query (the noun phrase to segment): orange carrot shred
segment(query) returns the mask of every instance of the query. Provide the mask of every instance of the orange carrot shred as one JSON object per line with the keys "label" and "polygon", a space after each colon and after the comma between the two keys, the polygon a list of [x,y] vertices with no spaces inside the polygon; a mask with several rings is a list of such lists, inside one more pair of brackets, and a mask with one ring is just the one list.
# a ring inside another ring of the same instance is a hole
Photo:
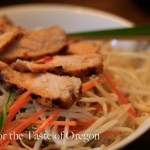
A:
{"label": "orange carrot shred", "polygon": [[19,100],[16,105],[15,103],[13,107],[12,105],[12,107],[9,111],[9,113],[7,117],[7,122],[10,122],[14,117],[19,110],[30,100],[30,96],[27,97],[23,99],[21,99],[23,100],[19,102]]}
{"label": "orange carrot shred", "polygon": [[[94,87],[95,85],[96,84],[91,81],[88,82],[83,84],[82,87],[82,92],[84,92]],[[99,84],[101,84],[105,81],[101,80],[98,80],[100,79],[96,80]]]}
{"label": "orange carrot shred", "polygon": [[[108,75],[104,72],[102,74],[103,76],[107,81],[114,92],[116,93],[120,100],[123,104],[127,104],[128,102],[128,100],[124,97],[116,86]],[[131,108],[130,107],[129,112],[132,116],[136,117],[136,114],[133,108]]]}
{"label": "orange carrot shred", "polygon": [[11,141],[12,140],[7,140],[2,144],[0,146],[0,150],[3,150]]}
{"label": "orange carrot shred", "polygon": [[10,105],[9,111],[8,109],[9,112],[13,110],[17,105],[18,107],[18,103],[20,103],[31,94],[31,92],[33,91],[29,90],[27,91],[20,96],[14,103],[11,107]]}
{"label": "orange carrot shred", "polygon": [[7,121],[6,124],[11,121],[19,110],[30,100],[30,96],[29,95],[31,94],[31,90],[29,90],[27,91],[20,96],[14,103],[12,106],[11,105],[8,111],[9,113],[7,117]]}
{"label": "orange carrot shred", "polygon": [[93,124],[93,122],[80,121],[78,121],[76,122],[77,126],[89,126]]}
{"label": "orange carrot shred", "polygon": [[[53,122],[49,122],[49,125],[60,126],[76,126],[77,125],[76,121],[51,121]],[[19,119],[21,120],[16,120],[9,123],[7,125],[4,130],[5,133],[5,129],[7,129],[16,125],[24,122],[26,119]],[[32,123],[37,124],[42,124],[47,120],[36,120]]]}
{"label": "orange carrot shred", "polygon": [[[0,144],[1,144],[7,141],[7,140],[11,140],[9,138],[11,137],[9,135],[13,133],[17,134],[21,133],[24,129],[34,122],[38,116],[42,114],[42,113],[48,109],[45,109],[47,108],[43,109],[35,113],[31,116],[18,126],[10,132],[6,134],[4,141],[3,139],[0,139]],[[8,144],[12,141],[10,141],[6,144]]]}
{"label": "orange carrot shred", "polygon": [[43,124],[33,133],[34,135],[40,133],[51,121],[52,123],[52,121],[58,114],[61,110],[62,109],[59,109],[55,110]]}

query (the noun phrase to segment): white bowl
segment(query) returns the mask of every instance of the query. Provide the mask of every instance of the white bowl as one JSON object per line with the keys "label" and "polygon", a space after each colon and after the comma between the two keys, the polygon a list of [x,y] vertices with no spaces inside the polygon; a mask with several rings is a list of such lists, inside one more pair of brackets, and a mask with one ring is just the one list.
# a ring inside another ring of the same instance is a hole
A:
{"label": "white bowl", "polygon": [[6,14],[16,23],[24,26],[29,29],[32,29],[38,27],[44,27],[55,24],[59,25],[64,28],[66,32],[72,32],[90,30],[108,28],[114,28],[121,27],[130,26],[133,24],[132,23],[126,20],[111,14],[107,13],[101,11],[88,8],[79,7],[75,6],[57,5],[23,5],[21,6],[15,6],[11,7],[1,8],[0,13],[1,14]]}
{"label": "white bowl", "polygon": [[[39,4],[41,5],[26,5],[1,8],[0,13],[0,15],[4,14],[10,17],[14,22],[23,26],[29,29],[33,29],[39,27],[45,27],[56,24],[59,25],[64,28],[67,33],[81,31],[83,31],[101,29],[115,28],[122,27],[128,27],[133,25],[132,23],[126,20],[114,15],[101,11],[88,8],[78,7],[79,6],[57,5],[43,5]],[[135,132],[123,140],[119,143],[108,149],[110,150],[115,150],[121,148],[126,145],[133,141],[140,136],[150,128],[150,118],[144,122]]]}

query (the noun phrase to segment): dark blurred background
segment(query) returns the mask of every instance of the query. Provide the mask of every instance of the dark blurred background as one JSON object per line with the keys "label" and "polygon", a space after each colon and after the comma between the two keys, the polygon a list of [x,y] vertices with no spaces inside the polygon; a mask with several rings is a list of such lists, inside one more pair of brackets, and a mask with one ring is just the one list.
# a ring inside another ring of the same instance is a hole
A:
{"label": "dark blurred background", "polygon": [[[57,4],[59,3],[63,4],[67,4],[83,6],[95,8],[101,10],[115,14],[128,20],[136,24],[137,25],[150,24],[150,0],[0,0],[0,8],[2,7],[21,4],[41,3],[46,3],[50,4],[53,3]],[[149,150],[150,148],[150,131],[148,131],[142,136],[124,148],[123,150]]]}
{"label": "dark blurred background", "polygon": [[57,3],[70,4],[84,6],[90,7],[103,10],[118,15],[131,21],[138,25],[145,24],[150,24],[150,0],[0,0],[0,7],[5,6],[7,6],[19,4],[36,3]]}

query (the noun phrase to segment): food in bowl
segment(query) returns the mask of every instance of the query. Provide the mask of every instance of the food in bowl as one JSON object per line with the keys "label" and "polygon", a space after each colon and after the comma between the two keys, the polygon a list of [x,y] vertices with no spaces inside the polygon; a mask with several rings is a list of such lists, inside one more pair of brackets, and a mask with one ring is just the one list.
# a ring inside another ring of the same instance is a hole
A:
{"label": "food in bowl", "polygon": [[29,31],[12,23],[7,17],[2,17],[0,20],[1,37],[0,42],[0,86],[1,98],[0,109],[1,113],[0,118],[1,122],[0,127],[1,134],[0,143],[0,149],[36,149],[51,150],[68,149],[72,150],[79,149],[106,149],[120,142],[134,132],[150,115],[149,87],[150,83],[150,78],[148,74],[150,62],[149,55],[149,51],[133,52],[128,52],[120,50],[113,51],[111,47],[106,47],[106,42],[102,43],[93,41],[75,41],[68,37],[61,27],[55,26],[37,30]]}

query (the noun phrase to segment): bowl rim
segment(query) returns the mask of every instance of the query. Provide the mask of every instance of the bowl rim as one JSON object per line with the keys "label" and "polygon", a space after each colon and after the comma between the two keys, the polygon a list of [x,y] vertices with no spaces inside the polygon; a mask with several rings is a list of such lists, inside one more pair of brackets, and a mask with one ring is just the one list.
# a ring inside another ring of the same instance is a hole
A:
{"label": "bowl rim", "polygon": [[124,139],[118,143],[111,147],[106,150],[114,150],[122,148],[125,146],[126,146],[130,143],[139,138],[140,138],[140,136],[144,134],[144,133],[150,129],[150,117],[146,119],[134,132]]}
{"label": "bowl rim", "polygon": [[120,24],[120,26],[125,26],[129,27],[134,26],[134,23],[115,14],[98,9],[88,7],[84,6],[74,5],[69,4],[65,4],[57,3],[59,4],[51,3],[46,3],[48,4],[42,3],[38,3],[34,4],[22,4],[9,6],[5,6],[1,8],[0,13],[1,14],[6,12],[8,13],[13,12],[22,12],[28,10],[28,11],[43,10],[47,10],[45,9],[50,10],[48,9],[60,11],[65,11],[66,9],[73,12],[80,13],[93,14],[93,15],[102,17],[108,19],[112,21],[114,21]]}

